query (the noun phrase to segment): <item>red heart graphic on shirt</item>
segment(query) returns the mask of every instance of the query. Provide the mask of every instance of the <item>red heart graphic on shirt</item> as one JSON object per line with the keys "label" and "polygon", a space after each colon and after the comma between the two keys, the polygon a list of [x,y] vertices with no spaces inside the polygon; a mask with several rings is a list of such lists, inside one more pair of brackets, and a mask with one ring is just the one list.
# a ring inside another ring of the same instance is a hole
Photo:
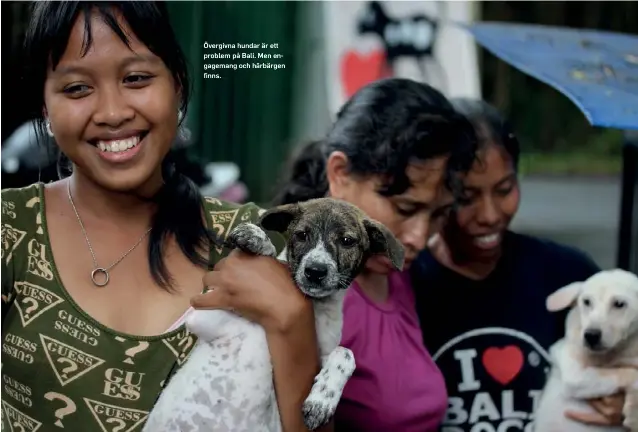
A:
{"label": "red heart graphic on shirt", "polygon": [[376,50],[363,54],[353,50],[346,51],[341,60],[341,80],[346,98],[349,98],[359,89],[369,83],[379,79],[391,76],[391,74],[387,67],[386,56],[384,50]]}
{"label": "red heart graphic on shirt", "polygon": [[510,383],[520,372],[523,366],[524,361],[524,357],[520,348],[514,345],[510,345],[502,348],[492,347],[485,350],[482,357],[482,362],[486,370],[492,378],[503,385]]}

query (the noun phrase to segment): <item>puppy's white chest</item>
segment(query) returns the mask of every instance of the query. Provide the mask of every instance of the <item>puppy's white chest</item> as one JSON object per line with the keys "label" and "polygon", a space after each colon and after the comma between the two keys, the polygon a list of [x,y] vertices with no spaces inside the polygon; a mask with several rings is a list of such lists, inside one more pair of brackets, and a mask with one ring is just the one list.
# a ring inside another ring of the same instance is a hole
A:
{"label": "puppy's white chest", "polygon": [[[210,341],[200,337],[187,361],[169,382],[153,410],[144,430],[150,432],[178,432],[183,430],[244,432],[274,431],[278,430],[279,418],[272,383],[272,368],[265,335],[261,327],[222,311],[197,311],[197,315],[189,318],[189,327],[197,334],[199,319],[208,330],[216,328],[223,335],[204,334],[214,340]],[[211,327],[210,321],[218,318],[220,327]]]}

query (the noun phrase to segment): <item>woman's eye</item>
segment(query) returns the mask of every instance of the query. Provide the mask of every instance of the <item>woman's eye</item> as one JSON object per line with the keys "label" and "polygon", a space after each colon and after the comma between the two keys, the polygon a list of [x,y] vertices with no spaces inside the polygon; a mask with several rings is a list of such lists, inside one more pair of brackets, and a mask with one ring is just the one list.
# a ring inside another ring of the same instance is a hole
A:
{"label": "woman's eye", "polygon": [[460,206],[468,206],[472,204],[473,204],[476,199],[476,194],[471,192],[463,191],[456,196],[456,204]]}
{"label": "woman's eye", "polygon": [[89,91],[90,90],[89,86],[82,84],[73,84],[68,86],[63,89],[63,92],[68,95],[80,95]]}
{"label": "woman's eye", "polygon": [[496,190],[496,193],[501,196],[505,196],[511,193],[513,188],[514,187],[507,187],[505,188],[500,188]]}
{"label": "woman's eye", "polygon": [[128,84],[144,84],[148,82],[152,77],[153,76],[141,74],[134,74],[126,77],[124,81]]}
{"label": "woman's eye", "polygon": [[356,244],[356,240],[354,238],[346,236],[342,236],[340,240],[341,245],[345,247],[351,247],[355,245]]}
{"label": "woman's eye", "polygon": [[418,209],[414,207],[409,207],[397,205],[395,205],[395,207],[398,213],[403,216],[410,216],[414,215],[417,211]]}

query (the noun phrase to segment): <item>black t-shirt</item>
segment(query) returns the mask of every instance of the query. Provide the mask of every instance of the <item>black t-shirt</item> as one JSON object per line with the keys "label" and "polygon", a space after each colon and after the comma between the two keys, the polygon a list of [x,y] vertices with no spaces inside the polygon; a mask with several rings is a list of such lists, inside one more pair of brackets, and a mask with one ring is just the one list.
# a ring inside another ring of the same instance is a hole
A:
{"label": "black t-shirt", "polygon": [[428,251],[422,253],[412,267],[413,281],[425,344],[444,375],[449,396],[448,410],[441,428],[441,432],[500,432],[531,431],[535,406],[544,384],[549,365],[548,348],[563,336],[565,314],[548,312],[545,304],[547,295],[572,282],[584,280],[600,270],[586,254],[572,248],[529,236],[508,232],[504,237],[504,254],[497,267],[486,279],[478,281],[467,278],[438,263]]}

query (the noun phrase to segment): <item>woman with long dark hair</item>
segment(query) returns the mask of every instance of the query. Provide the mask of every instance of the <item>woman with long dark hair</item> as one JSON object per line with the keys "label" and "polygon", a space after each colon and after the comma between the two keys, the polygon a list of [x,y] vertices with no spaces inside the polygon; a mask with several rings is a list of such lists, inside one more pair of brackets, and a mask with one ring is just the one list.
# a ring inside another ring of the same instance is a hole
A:
{"label": "woman with long dark hair", "polygon": [[[239,223],[258,220],[260,209],[251,204],[241,206],[201,197],[197,187],[173,167],[168,154],[188,105],[189,85],[186,61],[173,32],[164,2],[138,1],[106,2],[36,1],[25,44],[27,67],[22,87],[42,134],[50,135],[71,164],[71,175],[55,182],[2,191],[3,226],[2,245],[3,429],[92,431],[112,429],[139,430],[169,377],[187,358],[195,338],[177,321],[190,306],[230,309],[264,326],[272,356],[278,403],[285,431],[304,431],[301,406],[319,369],[312,308],[290,279],[287,269],[272,259],[233,253],[228,257],[217,241]],[[204,281],[215,290],[202,296]],[[283,238],[273,237],[280,249]],[[66,415],[58,414],[66,406]]]}
{"label": "woman with long dark hair", "polygon": [[[326,196],[349,201],[388,227],[403,244],[406,256],[404,270],[408,268],[425,245],[429,233],[436,230],[453,203],[451,192],[457,187],[459,176],[472,166],[475,138],[471,124],[456,113],[443,95],[429,85],[405,79],[386,79],[369,84],[357,92],[342,108],[325,138],[308,144],[297,154],[276,200],[276,204],[296,202]],[[367,431],[425,432],[437,430],[447,407],[446,390],[442,376],[423,344],[413,293],[407,272],[392,271],[389,261],[372,257],[345,297],[342,345],[354,351],[357,368],[346,387],[335,417],[336,430]]]}

